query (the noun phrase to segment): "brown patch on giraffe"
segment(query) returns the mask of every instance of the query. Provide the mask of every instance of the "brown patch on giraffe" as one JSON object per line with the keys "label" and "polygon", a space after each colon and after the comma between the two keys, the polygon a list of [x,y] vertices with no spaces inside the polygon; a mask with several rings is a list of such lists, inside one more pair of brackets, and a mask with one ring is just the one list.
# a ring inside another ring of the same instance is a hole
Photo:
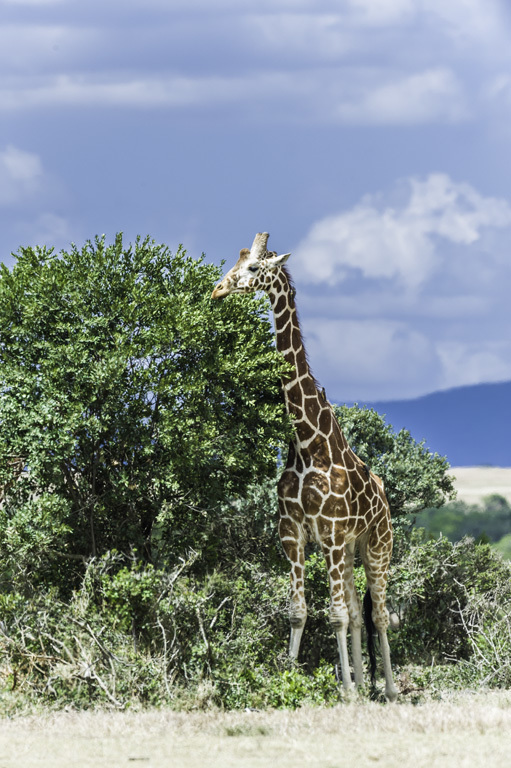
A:
{"label": "brown patch on giraffe", "polygon": [[[304,462],[300,453],[295,451],[295,458],[293,466],[299,476],[302,474],[304,470]],[[288,461],[288,466],[290,466],[289,463],[289,458]]]}
{"label": "brown patch on giraffe", "polygon": [[317,426],[318,422],[318,418],[320,411],[321,407],[317,397],[317,395],[308,395],[305,399],[304,404],[307,414],[309,420],[312,424]]}
{"label": "brown patch on giraffe", "polygon": [[340,581],[342,577],[341,576],[341,571],[338,567],[334,567],[329,571],[329,575],[332,580],[335,581]]}
{"label": "brown patch on giraffe", "polygon": [[303,489],[309,488],[317,490],[324,495],[328,494],[330,490],[330,484],[327,476],[320,472],[310,472],[304,477],[303,484]]}
{"label": "brown patch on giraffe", "polygon": [[323,502],[323,498],[315,488],[308,488],[303,490],[301,498],[303,508],[307,510],[307,515],[310,517],[314,517],[319,511]]}
{"label": "brown patch on giraffe", "polygon": [[330,485],[332,492],[338,495],[344,495],[348,489],[350,485],[350,477],[346,471],[341,468],[337,467],[331,472],[330,481]]}
{"label": "brown patch on giraffe", "polygon": [[292,541],[288,539],[284,539],[281,535],[281,541],[284,552],[289,561],[292,563],[296,562],[299,556],[299,543],[296,541]]}
{"label": "brown patch on giraffe", "polygon": [[303,508],[300,501],[293,502],[286,499],[283,504],[283,508],[287,517],[291,523],[301,526],[303,522],[304,517],[304,513]]}
{"label": "brown patch on giraffe", "polygon": [[[308,378],[300,383],[301,387],[304,397],[314,396],[318,397],[317,389],[313,380]],[[301,360],[306,362],[305,360],[305,356],[301,354]]]}
{"label": "brown patch on giraffe", "polygon": [[337,548],[332,548],[330,554],[331,560],[334,566],[338,566],[344,559],[344,553],[343,549]]}
{"label": "brown patch on giraffe", "polygon": [[286,394],[289,400],[293,403],[302,403],[302,391],[298,383],[296,383],[290,387],[286,387]]}
{"label": "brown patch on giraffe", "polygon": [[287,300],[285,295],[282,295],[277,301],[274,307],[274,312],[276,315],[280,315],[284,310],[287,306]]}
{"label": "brown patch on giraffe", "polygon": [[305,452],[309,458],[313,457],[315,466],[321,471],[327,472],[326,471],[330,470],[332,463],[328,442],[325,440],[324,435],[317,433],[315,429],[312,433],[316,435],[307,448]]}
{"label": "brown patch on giraffe", "polygon": [[344,499],[333,496],[329,496],[325,501],[322,510],[322,517],[333,519],[347,519],[349,512],[349,507],[347,503]]}
{"label": "brown patch on giraffe", "polygon": [[299,441],[303,443],[309,441],[314,436],[315,430],[307,423],[309,422],[301,421],[295,424],[296,431],[298,435]]}
{"label": "brown patch on giraffe", "polygon": [[295,429],[298,430],[301,422],[307,423],[304,420],[304,412],[301,406],[294,403],[290,403],[289,406],[290,415],[292,416],[295,425]]}
{"label": "brown patch on giraffe", "polygon": [[290,319],[287,313],[283,313],[278,317],[275,318],[275,324],[276,332],[280,334],[281,342],[280,347],[283,351],[291,348],[291,335],[292,327]]}
{"label": "brown patch on giraffe", "polygon": [[240,250],[240,261],[244,261],[247,259],[251,252],[250,249],[246,248],[244,248]]}
{"label": "brown patch on giraffe", "polygon": [[297,522],[287,516],[283,517],[279,520],[279,534],[281,538],[298,538],[299,532]]}
{"label": "brown patch on giraffe", "polygon": [[284,471],[278,483],[278,492],[280,497],[288,499],[297,499],[298,497],[300,485],[298,476],[295,472],[289,471]]}
{"label": "brown patch on giraffe", "polygon": [[291,343],[293,348],[297,353],[302,347],[302,342],[300,330],[297,326],[293,326],[291,338]]}
{"label": "brown patch on giraffe", "polygon": [[350,473],[351,485],[353,489],[354,494],[358,494],[362,492],[366,486],[366,480],[360,475],[358,471],[354,471]]}
{"label": "brown patch on giraffe", "polygon": [[331,433],[332,429],[332,423],[333,415],[331,409],[328,407],[324,407],[319,417],[319,429],[323,435],[327,436]]}
{"label": "brown patch on giraffe", "polygon": [[345,467],[350,470],[355,468],[356,465],[354,459],[352,451],[346,447],[343,454],[343,462]]}

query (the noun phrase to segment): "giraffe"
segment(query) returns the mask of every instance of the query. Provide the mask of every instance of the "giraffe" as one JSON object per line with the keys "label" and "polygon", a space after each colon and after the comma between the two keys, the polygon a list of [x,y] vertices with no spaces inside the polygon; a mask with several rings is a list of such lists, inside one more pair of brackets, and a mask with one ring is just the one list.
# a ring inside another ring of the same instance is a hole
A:
{"label": "giraffe", "polygon": [[378,631],[385,678],[385,695],[390,702],[398,695],[393,680],[387,632],[389,617],[385,601],[387,574],[392,551],[393,538],[390,511],[381,479],[374,475],[350,448],[323,390],[319,389],[309,367],[296,311],[294,287],[285,264],[291,254],[278,255],[267,251],[268,233],[257,233],[251,249],[241,249],[238,261],[213,290],[212,299],[220,299],[231,294],[245,294],[261,290],[267,293],[273,310],[277,348],[293,370],[282,378],[285,403],[294,424],[294,436],[290,443],[286,465],[278,483],[279,513],[279,533],[284,552],[291,566],[291,590],[289,616],[291,628],[289,648],[289,657],[297,659],[307,614],[304,592],[305,544],[314,541],[321,546],[328,570],[331,601],[329,619],[337,640],[343,688],[349,691],[352,687],[346,632],[350,628],[355,686],[363,686],[363,672],[361,643],[362,609],[354,583],[353,573],[355,549],[358,545],[366,576],[368,589],[364,601],[371,665],[371,676],[374,683],[374,652],[372,646],[372,627]]}

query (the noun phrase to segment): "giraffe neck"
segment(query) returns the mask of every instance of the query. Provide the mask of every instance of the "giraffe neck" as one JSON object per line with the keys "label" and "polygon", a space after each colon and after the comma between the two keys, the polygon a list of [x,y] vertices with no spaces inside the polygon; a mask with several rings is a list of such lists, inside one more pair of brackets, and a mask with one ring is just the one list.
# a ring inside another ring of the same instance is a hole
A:
{"label": "giraffe neck", "polygon": [[290,373],[285,375],[282,380],[285,400],[288,411],[293,418],[298,441],[302,445],[308,445],[319,432],[329,432],[329,425],[325,424],[334,416],[323,394],[318,391],[316,382],[309,368],[294,299],[294,292],[286,272],[282,271],[268,292],[273,311],[276,335],[276,347],[293,369]]}

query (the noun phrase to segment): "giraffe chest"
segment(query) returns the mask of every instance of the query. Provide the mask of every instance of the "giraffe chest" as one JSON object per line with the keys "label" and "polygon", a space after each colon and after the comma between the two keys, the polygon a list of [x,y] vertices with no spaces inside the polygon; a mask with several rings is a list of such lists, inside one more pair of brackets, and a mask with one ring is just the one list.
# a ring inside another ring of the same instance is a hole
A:
{"label": "giraffe chest", "polygon": [[327,472],[317,468],[302,468],[291,467],[284,472],[279,483],[279,498],[281,518],[285,518],[289,523],[290,528],[294,528],[297,536],[305,542],[311,541],[323,544],[339,535],[348,541],[357,538],[368,529],[381,512],[382,505],[376,484],[367,482],[367,478],[359,477],[341,467],[330,467]]}

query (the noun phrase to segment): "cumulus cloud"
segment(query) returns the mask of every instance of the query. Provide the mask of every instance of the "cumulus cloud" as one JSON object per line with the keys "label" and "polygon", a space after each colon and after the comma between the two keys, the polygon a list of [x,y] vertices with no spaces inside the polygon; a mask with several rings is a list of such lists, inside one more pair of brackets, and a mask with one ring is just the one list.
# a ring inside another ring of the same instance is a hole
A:
{"label": "cumulus cloud", "polygon": [[432,275],[437,267],[443,265],[441,248],[437,247],[436,238],[445,239],[449,244],[470,246],[480,240],[486,228],[501,229],[511,227],[511,205],[505,200],[481,196],[470,184],[453,182],[447,174],[432,174],[424,180],[413,178],[403,181],[397,191],[398,196],[407,195],[402,205],[388,205],[376,196],[368,196],[350,211],[327,217],[315,224],[296,250],[295,262],[305,277],[313,283],[341,283],[354,271],[369,279],[388,279],[407,289],[417,289]]}
{"label": "cumulus cloud", "polygon": [[[302,288],[304,313],[313,330],[311,359],[321,359],[321,368],[335,366],[329,377],[339,383],[338,397],[378,399],[389,397],[411,397],[436,389],[484,381],[496,381],[511,377],[511,344],[508,332],[511,321],[508,287],[511,283],[509,244],[511,237],[511,205],[507,200],[483,196],[472,185],[453,181],[447,174],[433,174],[425,179],[411,178],[403,181],[387,195],[368,196],[352,209],[316,222],[293,253],[293,272]],[[387,384],[400,370],[398,393]],[[348,350],[349,365],[345,365],[344,350]]]}
{"label": "cumulus cloud", "polygon": [[[395,396],[397,386],[399,393],[422,392],[425,380],[441,377],[442,362],[434,343],[424,334],[402,322],[379,319],[361,319],[357,320],[324,318],[316,315],[312,323],[313,331],[306,334],[306,342],[313,369],[315,361],[319,363],[324,381],[327,385],[329,398],[342,401],[383,399]],[[396,372],[400,381],[396,385]]]}
{"label": "cumulus cloud", "polygon": [[20,149],[12,145],[8,145],[0,154],[0,205],[17,203],[28,198],[38,191],[43,173],[42,163],[38,155]]}

